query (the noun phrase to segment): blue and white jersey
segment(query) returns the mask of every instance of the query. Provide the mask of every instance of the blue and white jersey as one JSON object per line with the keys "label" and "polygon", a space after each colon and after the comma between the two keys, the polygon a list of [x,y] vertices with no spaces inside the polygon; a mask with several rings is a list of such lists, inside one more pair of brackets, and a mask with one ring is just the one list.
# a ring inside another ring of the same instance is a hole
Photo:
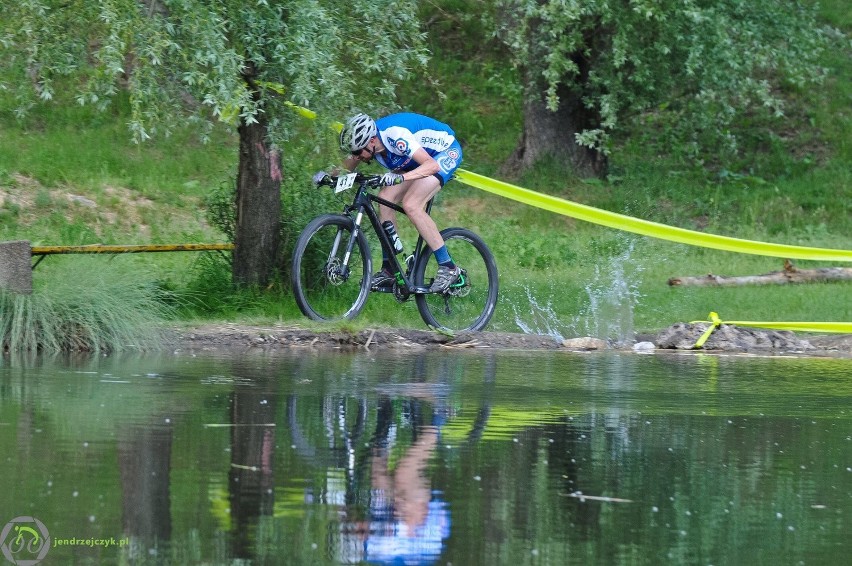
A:
{"label": "blue and white jersey", "polygon": [[412,154],[422,147],[432,158],[444,152],[456,141],[454,131],[447,125],[432,118],[414,113],[399,113],[377,119],[376,124],[379,138],[387,151],[383,154],[376,154],[375,157],[379,164],[392,171],[407,171],[415,168],[419,165],[412,159]]}

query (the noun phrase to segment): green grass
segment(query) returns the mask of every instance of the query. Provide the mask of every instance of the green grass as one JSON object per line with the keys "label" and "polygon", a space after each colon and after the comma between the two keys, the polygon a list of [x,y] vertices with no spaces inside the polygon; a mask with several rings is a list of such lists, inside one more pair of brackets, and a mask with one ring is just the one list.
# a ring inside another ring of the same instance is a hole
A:
{"label": "green grass", "polygon": [[[724,319],[767,321],[852,321],[852,289],[846,284],[727,288],[670,288],[666,281],[675,276],[759,274],[782,269],[782,259],[715,251],[636,236],[520,205],[454,182],[441,193],[433,214],[440,227],[462,225],[480,233],[495,253],[501,275],[501,298],[491,329],[619,338],[631,332],[650,332],[677,322],[704,319],[713,310]],[[121,104],[103,115],[77,106],[42,106],[23,123],[0,111],[0,240],[27,239],[37,244],[213,242],[226,239],[205,218],[202,200],[219,187],[232,183],[238,155],[235,133],[217,129],[205,146],[190,129],[138,146],[129,143],[125,109]],[[612,158],[609,180],[585,181],[567,175],[560,163],[544,163],[510,182],[577,202],[662,223],[734,237],[805,246],[852,249],[852,133],[852,59],[848,43],[825,56],[831,77],[823,89],[790,93],[790,127],[797,129],[799,146],[756,144],[750,161],[714,170],[698,170],[646,145],[639,136],[623,136]],[[495,177],[519,139],[522,114],[515,73],[498,47],[469,39],[479,31],[475,19],[445,16],[433,20],[433,57],[429,80],[404,87],[400,97],[405,108],[438,116],[454,126],[465,147],[465,169]],[[116,269],[134,279],[151,280],[181,297],[177,315],[184,320],[225,320],[258,323],[309,324],[298,311],[284,282],[269,289],[232,290],[227,263],[216,255],[179,253],[105,257],[48,258],[35,272],[36,294],[30,298],[33,321],[46,304],[35,304],[54,286],[62,284],[67,302],[88,292],[61,271],[79,264],[93,270]],[[304,199],[294,186],[306,186],[311,172],[338,159],[334,152],[316,152],[317,140],[305,139],[285,148],[285,183],[282,190],[291,235],[284,245],[288,254],[303,218],[343,208],[339,201],[319,196]],[[424,328],[413,300],[400,305],[389,295],[373,295],[352,327],[385,326]],[[848,33],[852,25],[845,2],[823,2],[823,17]],[[409,247],[417,239],[412,227],[403,224],[399,231]],[[817,267],[817,262],[796,261],[798,267]]]}
{"label": "green grass", "polygon": [[0,351],[22,352],[36,350],[47,353],[66,351],[112,352],[127,350],[146,350],[159,348],[163,341],[163,325],[175,308],[169,304],[170,295],[154,282],[141,277],[138,272],[109,265],[105,258],[88,257],[71,260],[64,258],[55,259],[53,265],[44,267],[43,277],[38,277],[33,294],[19,294],[0,290]]}

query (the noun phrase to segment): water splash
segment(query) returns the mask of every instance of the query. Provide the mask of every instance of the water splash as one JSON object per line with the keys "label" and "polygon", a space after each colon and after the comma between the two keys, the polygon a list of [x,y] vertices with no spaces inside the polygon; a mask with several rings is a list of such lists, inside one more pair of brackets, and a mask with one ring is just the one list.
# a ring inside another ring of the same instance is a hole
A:
{"label": "water splash", "polygon": [[605,339],[614,344],[622,344],[632,342],[634,338],[634,311],[641,298],[639,290],[639,276],[644,269],[640,262],[636,261],[633,257],[636,241],[625,237],[626,245],[623,252],[612,257],[604,264],[596,265],[593,279],[585,288],[588,304],[573,320],[573,326],[584,335]]}
{"label": "water splash", "polygon": [[520,313],[518,304],[511,304],[517,326],[526,334],[533,334],[553,337],[556,340],[560,342],[565,338],[559,328],[561,323],[550,298],[544,305],[540,304],[528,287],[524,287],[523,290],[529,302],[528,305],[524,305],[525,313]]}
{"label": "water splash", "polygon": [[559,315],[554,307],[552,298],[556,290],[552,288],[546,301],[536,297],[528,287],[523,288],[529,304],[512,306],[517,326],[525,333],[551,336],[560,341],[566,336],[592,336],[619,345],[633,342],[635,336],[634,327],[634,311],[642,298],[639,289],[640,275],[644,268],[634,257],[636,240],[624,236],[623,241],[623,251],[596,265],[592,279],[584,288],[585,296],[582,300],[583,305],[574,316]]}

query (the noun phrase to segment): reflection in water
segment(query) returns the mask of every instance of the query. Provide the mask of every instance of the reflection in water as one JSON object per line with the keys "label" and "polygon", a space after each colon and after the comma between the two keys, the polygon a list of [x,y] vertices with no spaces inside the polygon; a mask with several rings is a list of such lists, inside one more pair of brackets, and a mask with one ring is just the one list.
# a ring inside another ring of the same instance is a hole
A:
{"label": "reflection in water", "polygon": [[124,534],[130,537],[131,545],[129,551],[132,557],[156,553],[158,547],[170,541],[172,528],[170,509],[170,476],[172,444],[172,428],[161,418],[154,422],[136,423],[122,428],[118,436],[118,459],[122,498],[122,525]]}
{"label": "reflection in water", "polygon": [[852,550],[849,532],[852,485],[849,444],[852,365],[848,360],[747,359],[694,356],[571,355],[440,351],[410,354],[251,354],[229,358],[172,356],[17,363],[0,358],[0,455],[5,459],[0,481],[0,527],[15,516],[33,516],[44,522],[54,539],[132,538],[130,547],[67,546],[50,549],[52,563],[127,564],[242,564],[429,563],[480,564],[841,563]]}
{"label": "reflection in water", "polygon": [[446,503],[440,499],[440,494],[431,490],[426,468],[437,446],[439,430],[436,426],[423,426],[421,400],[414,400],[402,409],[406,420],[411,424],[411,442],[391,468],[390,456],[396,447],[398,433],[393,404],[388,397],[379,400],[376,434],[373,438],[369,460],[370,470],[367,502],[352,502],[343,509],[344,519],[340,524],[341,536],[338,559],[343,563],[352,564],[363,560],[384,562],[421,563],[438,559],[442,550],[442,541],[449,536],[450,518]]}
{"label": "reflection in water", "polygon": [[[321,398],[325,434],[320,446],[312,446],[299,420],[296,396],[291,396],[288,405],[288,421],[294,445],[301,457],[315,465],[326,468],[327,485],[316,494],[309,493],[309,502],[337,507],[341,518],[336,539],[330,543],[337,561],[353,565],[362,561],[414,564],[432,563],[440,557],[450,533],[450,510],[440,491],[432,488],[430,463],[436,455],[442,428],[450,413],[447,396],[452,373],[442,372],[446,364],[438,364],[438,370],[427,371],[428,358],[423,356],[415,358],[406,381],[398,382],[392,376],[378,377],[376,397],[342,398],[334,394]],[[478,419],[471,436],[480,435],[484,420]],[[490,363],[490,375],[485,376],[484,383],[493,383],[494,364]],[[367,423],[374,423],[372,435],[366,438]]]}
{"label": "reflection in water", "polygon": [[253,557],[258,521],[261,516],[271,516],[274,508],[274,477],[273,468],[275,444],[275,415],[278,397],[274,389],[275,381],[264,376],[260,384],[235,386],[231,401],[231,467],[229,473],[230,513],[232,522],[233,557],[249,559]]}

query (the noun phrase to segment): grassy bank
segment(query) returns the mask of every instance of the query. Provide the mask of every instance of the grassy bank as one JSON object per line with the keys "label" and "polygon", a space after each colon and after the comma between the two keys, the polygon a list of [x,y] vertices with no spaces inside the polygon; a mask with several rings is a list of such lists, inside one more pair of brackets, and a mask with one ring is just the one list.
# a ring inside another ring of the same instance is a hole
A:
{"label": "grassy bank", "polygon": [[[677,322],[702,319],[715,310],[725,319],[768,321],[852,321],[852,292],[848,284],[710,289],[668,287],[669,277],[706,274],[747,275],[781,269],[783,260],[703,249],[636,236],[513,203],[454,182],[441,193],[434,215],[439,226],[462,225],[479,232],[493,249],[501,272],[501,298],[491,329],[621,338],[635,331],[652,331]],[[216,242],[226,239],[205,218],[204,198],[232,181],[236,165],[236,136],[226,129],[214,132],[209,143],[201,144],[191,130],[138,146],[129,143],[125,109],[120,104],[104,115],[78,106],[38,108],[23,122],[0,110],[0,240],[27,239],[38,245]],[[585,204],[667,224],[736,237],[803,246],[852,249],[852,127],[852,65],[848,46],[826,56],[831,79],[820,92],[790,92],[791,112],[810,126],[798,134],[795,152],[786,144],[755,144],[750,161],[730,168],[696,168],[672,159],[639,128],[622,138],[613,155],[611,177],[605,181],[576,179],[566,175],[560,164],[544,163],[510,182]],[[465,169],[500,178],[500,165],[516,144],[521,126],[521,109],[514,75],[498,48],[486,48],[462,55],[471,23],[439,20],[429,86],[411,85],[404,97],[408,109],[437,115],[454,125],[465,147]],[[176,253],[86,259],[86,265],[151,282],[181,297],[179,317],[188,320],[214,319],[247,322],[304,322],[285,285],[261,291],[233,292],[226,267],[216,256]],[[284,197],[290,211],[300,207],[290,197],[294,185],[306,186],[312,172],[336,160],[338,155],[316,154],[313,143],[294,144],[286,148]],[[413,302],[398,305],[392,297],[373,296],[355,325],[423,326]],[[75,256],[47,258],[35,271],[36,291],[56,280],[69,280],[83,260]],[[825,17],[848,32],[851,24],[840,2],[824,6]],[[307,222],[307,215],[331,211],[319,208],[290,219],[295,224]],[[413,244],[415,232],[403,225],[402,239]],[[818,267],[816,262],[798,261],[797,267]]]}

